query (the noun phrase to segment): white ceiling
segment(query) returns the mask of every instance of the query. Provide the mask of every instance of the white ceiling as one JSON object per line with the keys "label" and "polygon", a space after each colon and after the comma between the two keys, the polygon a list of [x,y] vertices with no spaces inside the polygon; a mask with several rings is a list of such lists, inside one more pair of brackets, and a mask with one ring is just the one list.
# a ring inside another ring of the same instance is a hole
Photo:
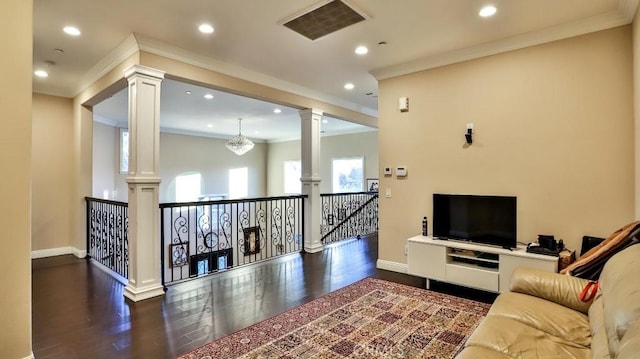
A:
{"label": "white ceiling", "polygon": [[[639,0],[347,0],[371,18],[312,42],[280,24],[282,20],[324,1],[320,0],[120,0],[98,1],[76,0],[34,0],[34,69],[45,68],[50,72],[47,79],[34,78],[34,92],[70,97],[76,95],[112,65],[104,59],[115,58],[114,52],[134,34],[139,47],[151,52],[179,51],[181,56],[205,61],[231,75],[301,94],[372,115],[377,115],[377,80],[600,30],[631,23]],[[164,127],[175,127],[178,123],[197,122],[194,126],[199,127],[211,116],[219,116],[229,123],[239,117],[248,118],[243,125],[248,136],[253,131],[267,132],[268,128],[250,125],[267,115],[241,100],[241,107],[224,107],[221,100],[236,101],[219,92],[213,101],[202,104],[194,92],[191,97],[167,106],[191,112],[170,123],[160,123]],[[477,14],[480,8],[490,2],[499,9],[493,18],[480,18]],[[75,38],[62,33],[65,25],[76,25],[83,33]],[[216,28],[210,36],[199,33],[196,26],[206,21]],[[163,92],[183,96],[180,83],[175,86],[163,86]],[[354,54],[356,45],[367,45],[370,51],[365,57]],[[353,82],[356,88],[349,92],[342,87],[347,82]],[[283,108],[283,117],[298,111]],[[161,121],[172,119],[172,115],[165,113]],[[56,62],[53,66],[45,66],[47,60]]]}
{"label": "white ceiling", "polygon": [[[165,78],[162,83],[161,95],[160,124],[162,132],[222,138],[229,138],[238,134],[239,126],[238,118],[242,118],[242,134],[254,141],[272,142],[300,139],[301,129],[301,121],[298,109],[270,103],[250,98],[210,89]],[[113,126],[127,128],[128,92],[126,88],[93,107],[94,120]],[[325,116],[321,125],[321,134],[325,136],[372,131],[376,129]],[[214,95],[212,99],[203,98],[205,94]],[[279,109],[281,113],[274,113],[274,109]]]}

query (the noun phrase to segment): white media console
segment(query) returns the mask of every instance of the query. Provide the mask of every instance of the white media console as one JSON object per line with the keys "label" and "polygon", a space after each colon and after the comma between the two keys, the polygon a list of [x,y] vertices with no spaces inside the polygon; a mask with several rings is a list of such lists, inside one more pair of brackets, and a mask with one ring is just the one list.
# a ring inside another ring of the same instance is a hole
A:
{"label": "white media console", "polygon": [[509,290],[509,285],[513,271],[519,267],[528,267],[556,273],[558,266],[558,257],[527,253],[525,247],[519,247],[512,250],[502,248],[452,240],[438,240],[431,237],[419,235],[408,239],[408,274],[427,278],[427,289],[431,279],[493,292],[504,292]]}

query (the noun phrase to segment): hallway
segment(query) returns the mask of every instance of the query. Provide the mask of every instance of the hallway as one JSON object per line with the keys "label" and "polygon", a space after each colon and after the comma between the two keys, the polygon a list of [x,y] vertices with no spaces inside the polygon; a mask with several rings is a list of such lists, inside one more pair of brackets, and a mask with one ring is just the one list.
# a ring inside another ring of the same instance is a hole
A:
{"label": "hallway", "polygon": [[[424,288],[424,279],[376,269],[375,263],[378,256],[377,236],[330,246],[322,252],[314,254],[294,254],[271,261],[232,270],[205,278],[170,286],[165,296],[136,303],[125,301],[122,293],[125,286],[88,261],[71,256],[62,256],[33,260],[33,347],[36,358],[173,358],[206,343],[309,301],[366,277],[374,277]],[[484,294],[473,291],[470,295],[477,299]]]}

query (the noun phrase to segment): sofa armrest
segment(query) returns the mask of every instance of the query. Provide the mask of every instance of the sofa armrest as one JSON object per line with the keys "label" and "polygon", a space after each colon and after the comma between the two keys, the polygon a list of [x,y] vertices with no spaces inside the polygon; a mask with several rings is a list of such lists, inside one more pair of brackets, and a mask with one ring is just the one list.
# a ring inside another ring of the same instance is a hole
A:
{"label": "sofa armrest", "polygon": [[554,302],[574,310],[587,314],[592,301],[586,302],[582,302],[579,297],[582,290],[588,281],[580,278],[537,270],[528,268],[517,268],[513,273],[510,284],[510,291],[530,295]]}

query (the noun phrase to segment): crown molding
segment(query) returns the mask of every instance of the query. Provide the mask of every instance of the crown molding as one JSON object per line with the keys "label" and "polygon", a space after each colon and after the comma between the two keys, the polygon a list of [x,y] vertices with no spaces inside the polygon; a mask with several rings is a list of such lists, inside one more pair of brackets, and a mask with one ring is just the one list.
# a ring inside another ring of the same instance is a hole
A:
{"label": "crown molding", "polygon": [[94,121],[108,126],[115,127],[122,127],[124,128],[128,125],[126,124],[123,126],[119,121],[107,118],[97,115],[94,112],[93,117]]}
{"label": "crown molding", "polygon": [[171,59],[217,72],[251,82],[327,103],[377,118],[378,114],[377,110],[312,90],[308,88],[282,80],[242,67],[201,55],[192,52],[139,34],[135,34],[138,44],[140,50]]}
{"label": "crown molding", "polygon": [[76,96],[89,87],[128,58],[140,50],[134,34],[131,34],[121,43],[105,57],[93,66],[82,78],[72,91],[71,98]]}
{"label": "crown molding", "polygon": [[378,81],[382,80],[457,63],[533,46],[581,35],[629,24],[633,21],[639,0],[619,0],[617,10],[570,23],[555,26],[499,40],[424,58],[402,64],[375,69],[370,72]]}
{"label": "crown molding", "polygon": [[621,15],[626,19],[627,23],[632,23],[639,5],[640,0],[618,0],[618,8]]}

